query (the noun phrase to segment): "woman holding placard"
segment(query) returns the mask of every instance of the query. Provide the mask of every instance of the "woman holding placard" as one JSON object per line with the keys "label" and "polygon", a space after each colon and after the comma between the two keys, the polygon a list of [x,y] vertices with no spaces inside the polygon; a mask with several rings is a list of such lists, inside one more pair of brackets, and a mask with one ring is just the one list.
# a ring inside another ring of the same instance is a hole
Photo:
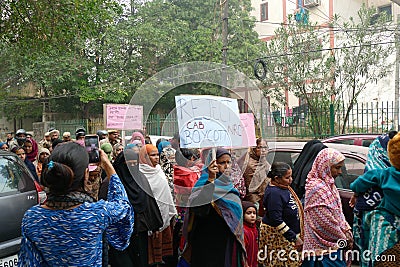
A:
{"label": "woman holding placard", "polygon": [[201,176],[195,185],[189,200],[190,209],[189,214],[185,219],[184,233],[188,242],[182,257],[189,263],[191,267],[204,266],[212,267],[231,266],[244,266],[245,259],[242,214],[242,209],[238,191],[234,188],[231,180],[229,176],[231,161],[231,155],[226,149],[218,148],[214,153],[210,152],[205,163]]}

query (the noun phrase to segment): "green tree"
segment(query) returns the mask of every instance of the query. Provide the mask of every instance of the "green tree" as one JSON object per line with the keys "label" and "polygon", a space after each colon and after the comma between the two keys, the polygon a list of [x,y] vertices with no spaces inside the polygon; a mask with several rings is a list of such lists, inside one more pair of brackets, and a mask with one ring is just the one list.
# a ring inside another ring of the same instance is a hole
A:
{"label": "green tree", "polygon": [[392,72],[393,63],[387,58],[394,53],[395,47],[393,43],[394,31],[389,17],[384,13],[380,13],[378,17],[376,14],[376,8],[367,8],[364,3],[358,13],[356,18],[351,17],[348,21],[343,22],[341,28],[342,30],[337,34],[337,38],[343,48],[335,51],[335,56],[337,59],[337,63],[335,67],[335,87],[337,91],[337,95],[341,101],[339,102],[344,110],[343,125],[341,132],[344,133],[346,125],[349,119],[349,115],[354,106],[357,102],[357,97],[366,89],[368,85],[375,83]]}
{"label": "green tree", "polygon": [[[88,48],[88,41],[99,39],[103,29],[111,26],[122,11],[121,6],[114,0],[64,1],[38,1],[28,0],[16,1],[6,0],[0,2],[0,8],[3,12],[1,19],[0,66],[0,87],[2,91],[2,96],[10,96],[24,99],[29,96],[23,93],[27,84],[33,84],[36,90],[29,97],[54,98],[63,95],[80,98],[82,103],[95,97],[101,98],[110,94],[98,94],[93,88],[96,81],[91,79],[91,71],[97,63],[87,56],[90,52]],[[57,103],[53,110],[58,110]]]}
{"label": "green tree", "polygon": [[[282,91],[286,90],[292,93],[308,106],[308,123],[316,137],[321,137],[329,132],[329,126],[335,122],[329,121],[329,109],[332,104],[336,110],[344,108],[344,116],[340,119],[343,126],[341,130],[343,134],[353,106],[357,103],[357,97],[366,89],[368,84],[375,83],[380,79],[386,76],[392,70],[388,67],[393,63],[387,61],[387,57],[395,51],[392,38],[393,32],[390,28],[391,24],[385,14],[375,15],[376,8],[367,8],[364,4],[358,12],[358,17],[343,21],[338,16],[334,17],[330,25],[323,27],[311,22],[307,19],[296,22],[293,16],[289,16],[287,24],[283,25],[276,30],[274,38],[267,43],[267,52],[263,59],[267,76],[263,79],[264,91],[282,104],[286,104]],[[341,45],[333,49],[329,48],[330,34],[335,32],[336,42]]]}
{"label": "green tree", "polygon": [[[162,69],[181,63],[200,60],[205,61],[221,62],[221,25],[219,0],[173,1],[132,1],[129,9],[115,0],[61,1],[27,0],[18,1],[6,0],[0,3],[4,15],[1,19],[0,28],[2,34],[0,44],[0,86],[3,97],[28,97],[21,93],[28,83],[35,84],[36,92],[28,96],[49,100],[51,111],[66,112],[77,111],[87,117],[91,112],[100,110],[103,102],[127,103],[140,84]],[[254,30],[254,20],[249,17],[250,1],[230,0],[228,63],[251,75],[251,60],[265,48]],[[198,85],[187,85],[187,91],[195,89],[199,92],[218,93],[216,86]],[[172,105],[173,97],[169,96],[160,103],[159,110]],[[66,104],[65,98],[58,99],[59,95],[71,97],[70,105]],[[157,97],[164,94],[161,88],[157,95],[149,93],[149,97]]]}
{"label": "green tree", "polygon": [[282,91],[286,90],[292,93],[308,106],[309,125],[315,136],[321,136],[326,130],[326,116],[321,116],[321,111],[325,112],[329,112],[329,104],[331,97],[336,92],[332,84],[334,75],[333,70],[335,62],[333,55],[328,52],[322,52],[322,49],[328,45],[329,33],[324,30],[318,30],[317,24],[307,22],[296,22],[293,16],[289,16],[287,24],[283,25],[276,30],[274,38],[267,43],[267,52],[262,59],[265,64],[266,76],[263,80],[263,89],[265,93],[271,96],[281,104],[287,105],[286,100]]}

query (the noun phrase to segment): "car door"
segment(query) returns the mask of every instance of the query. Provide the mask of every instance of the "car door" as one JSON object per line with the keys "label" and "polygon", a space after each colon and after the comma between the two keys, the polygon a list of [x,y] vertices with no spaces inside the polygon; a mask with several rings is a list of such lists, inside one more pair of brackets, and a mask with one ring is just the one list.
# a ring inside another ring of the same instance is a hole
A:
{"label": "car door", "polygon": [[349,225],[352,225],[354,216],[353,209],[349,205],[350,198],[352,197],[353,193],[350,189],[350,184],[359,176],[363,174],[365,166],[365,161],[361,158],[359,158],[354,155],[349,154],[345,154],[346,159],[345,160],[345,164],[342,170],[342,174],[335,179],[335,184],[338,189],[341,199],[344,214]]}
{"label": "car door", "polygon": [[38,199],[33,178],[29,171],[25,166],[25,165],[17,156],[10,153],[5,153],[0,155],[0,210],[1,214],[0,225],[0,262],[3,258],[17,254],[18,252],[20,243],[21,229],[21,224],[22,218],[26,210],[38,203]]}

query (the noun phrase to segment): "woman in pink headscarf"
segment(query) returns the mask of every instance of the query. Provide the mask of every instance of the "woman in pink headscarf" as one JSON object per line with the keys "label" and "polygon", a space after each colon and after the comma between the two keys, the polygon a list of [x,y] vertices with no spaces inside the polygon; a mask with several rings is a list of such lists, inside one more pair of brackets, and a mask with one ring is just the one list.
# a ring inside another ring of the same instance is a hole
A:
{"label": "woman in pink headscarf", "polygon": [[133,133],[131,137],[130,143],[132,143],[136,140],[140,140],[143,147],[145,144],[145,139],[143,135],[144,134],[142,134],[139,132],[133,132]]}
{"label": "woman in pink headscarf", "polygon": [[[317,266],[318,263],[324,266],[337,266],[346,267],[346,262],[344,249],[352,247],[353,240],[352,235],[352,231],[343,214],[341,201],[338,190],[335,185],[335,178],[341,175],[344,164],[345,156],[336,150],[331,148],[325,148],[319,152],[307,177],[305,188],[304,221],[304,239],[303,252],[305,256],[302,267]],[[347,261],[349,267],[352,261]]]}

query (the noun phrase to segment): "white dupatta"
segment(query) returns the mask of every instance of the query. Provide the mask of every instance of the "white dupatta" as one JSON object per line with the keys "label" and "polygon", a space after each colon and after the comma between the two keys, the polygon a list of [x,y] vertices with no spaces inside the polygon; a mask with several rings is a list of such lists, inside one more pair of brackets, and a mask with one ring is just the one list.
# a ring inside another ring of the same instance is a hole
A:
{"label": "white dupatta", "polygon": [[159,165],[152,167],[147,164],[139,164],[139,169],[145,176],[148,180],[154,197],[156,201],[160,211],[163,221],[163,225],[160,231],[162,231],[167,228],[170,224],[171,219],[177,214],[177,212],[171,193],[166,176]]}

